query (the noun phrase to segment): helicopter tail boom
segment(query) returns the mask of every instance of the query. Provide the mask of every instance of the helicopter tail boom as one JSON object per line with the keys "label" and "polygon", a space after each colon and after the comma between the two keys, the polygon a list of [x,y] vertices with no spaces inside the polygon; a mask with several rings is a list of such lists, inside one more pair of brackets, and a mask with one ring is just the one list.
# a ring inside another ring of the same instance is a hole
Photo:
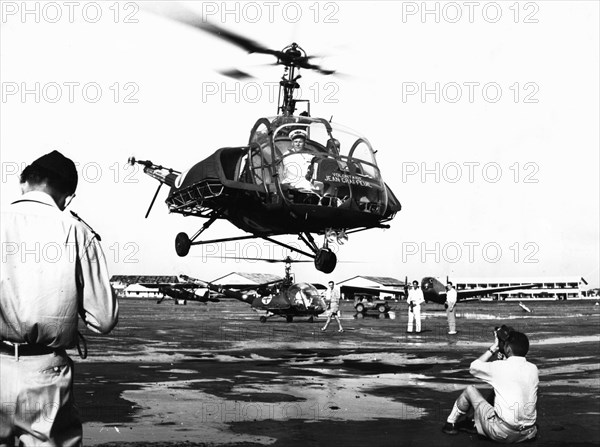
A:
{"label": "helicopter tail boom", "polygon": [[149,176],[157,180],[163,184],[173,187],[175,183],[181,172],[173,169],[164,167],[160,165],[156,165],[150,161],[142,160],[138,160],[133,157],[128,158],[128,162],[131,166],[135,166],[137,164],[143,166],[143,172]]}

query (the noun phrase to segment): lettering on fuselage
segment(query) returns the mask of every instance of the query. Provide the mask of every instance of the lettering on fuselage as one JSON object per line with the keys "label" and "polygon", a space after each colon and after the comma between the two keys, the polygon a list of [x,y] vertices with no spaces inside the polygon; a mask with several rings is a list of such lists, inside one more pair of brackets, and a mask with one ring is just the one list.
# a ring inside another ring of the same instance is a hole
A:
{"label": "lettering on fuselage", "polygon": [[336,172],[333,172],[325,176],[324,181],[327,182],[334,182],[343,183],[368,187],[372,187],[371,183],[364,180],[356,175],[340,173]]}

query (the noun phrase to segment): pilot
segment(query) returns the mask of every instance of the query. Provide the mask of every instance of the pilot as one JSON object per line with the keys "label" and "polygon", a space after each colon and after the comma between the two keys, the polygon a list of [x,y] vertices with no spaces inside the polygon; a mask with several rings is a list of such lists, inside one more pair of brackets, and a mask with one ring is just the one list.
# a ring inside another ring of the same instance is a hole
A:
{"label": "pilot", "polygon": [[294,152],[298,152],[304,150],[305,145],[307,137],[307,132],[301,129],[297,129],[290,132],[289,136],[292,143],[291,147]]}
{"label": "pilot", "polygon": [[315,192],[319,190],[311,181],[311,179],[306,179],[309,167],[313,158],[312,154],[304,152],[307,135],[306,131],[301,129],[294,129],[289,135],[291,142],[291,153],[283,158],[283,173],[281,183],[290,185],[290,187],[307,192]]}

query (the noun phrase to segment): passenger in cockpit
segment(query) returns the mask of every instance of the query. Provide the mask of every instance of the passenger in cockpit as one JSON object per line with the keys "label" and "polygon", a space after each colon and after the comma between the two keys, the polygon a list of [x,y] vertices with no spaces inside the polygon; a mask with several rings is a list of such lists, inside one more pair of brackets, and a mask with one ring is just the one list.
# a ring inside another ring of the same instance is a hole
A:
{"label": "passenger in cockpit", "polygon": [[330,138],[327,142],[327,152],[331,155],[335,157],[338,157],[340,153],[340,141],[334,138]]}

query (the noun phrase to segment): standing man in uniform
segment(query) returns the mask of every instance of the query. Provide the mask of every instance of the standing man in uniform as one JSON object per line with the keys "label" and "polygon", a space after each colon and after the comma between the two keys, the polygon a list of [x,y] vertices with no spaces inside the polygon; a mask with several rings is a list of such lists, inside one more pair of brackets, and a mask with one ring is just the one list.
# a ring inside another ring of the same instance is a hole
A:
{"label": "standing man in uniform", "polygon": [[456,320],[455,309],[457,301],[457,292],[454,287],[452,282],[448,281],[446,286],[447,290],[445,306],[446,308],[449,330],[448,334],[453,335],[457,334],[456,329]]}
{"label": "standing man in uniform", "polygon": [[328,286],[329,286],[325,294],[325,300],[328,304],[329,310],[329,314],[326,322],[324,326],[320,331],[326,331],[330,322],[333,317],[337,322],[339,327],[338,332],[344,332],[338,315],[339,311],[340,293],[335,287],[335,283],[333,281],[329,281]]}
{"label": "standing man in uniform", "polygon": [[425,302],[424,295],[420,287],[419,286],[419,282],[415,280],[412,284],[413,288],[409,290],[408,294],[407,303],[409,307],[408,312],[408,323],[407,332],[412,334],[414,322],[416,322],[416,333],[421,333],[421,304]]}
{"label": "standing man in uniform", "polygon": [[0,310],[0,445],[12,445],[16,436],[23,445],[44,445],[79,446],[82,442],[82,424],[73,400],[73,363],[65,350],[76,346],[78,339],[78,314],[90,330],[104,334],[113,330],[118,318],[118,304],[110,284],[105,258],[97,236],[93,231],[64,211],[74,197],[78,179],[75,164],[56,150],[41,157],[25,168],[20,179],[23,196],[2,211],[1,242],[2,252]]}

